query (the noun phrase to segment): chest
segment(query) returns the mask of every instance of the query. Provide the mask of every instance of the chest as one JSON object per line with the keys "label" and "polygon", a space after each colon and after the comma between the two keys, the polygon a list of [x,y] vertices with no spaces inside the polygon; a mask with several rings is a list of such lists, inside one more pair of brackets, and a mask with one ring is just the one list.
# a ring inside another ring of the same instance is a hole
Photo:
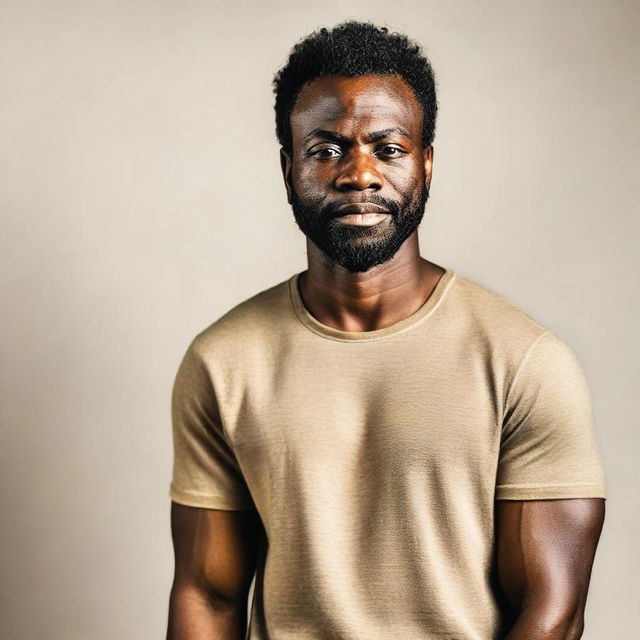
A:
{"label": "chest", "polygon": [[278,354],[269,367],[248,367],[238,373],[225,398],[223,420],[241,464],[257,486],[283,478],[282,469],[312,477],[329,472],[349,474],[365,467],[369,473],[385,469],[405,473],[435,473],[490,474],[498,453],[502,398],[498,374],[480,353],[461,344],[447,351],[424,349],[420,352],[408,345],[397,345],[395,349],[359,349],[352,344],[320,352],[302,349]]}

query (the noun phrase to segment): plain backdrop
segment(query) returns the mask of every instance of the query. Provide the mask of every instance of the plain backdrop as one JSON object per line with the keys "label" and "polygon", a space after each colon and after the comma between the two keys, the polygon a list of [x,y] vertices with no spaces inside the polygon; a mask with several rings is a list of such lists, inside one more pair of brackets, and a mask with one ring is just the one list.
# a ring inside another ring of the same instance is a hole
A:
{"label": "plain backdrop", "polygon": [[234,305],[306,268],[305,243],[286,202],[275,139],[271,80],[295,41],[315,28],[348,18],[367,19],[405,32],[423,44],[437,75],[440,105],[431,196],[420,232],[422,255],[500,292],[563,338],[578,354],[592,389],[596,429],[605,460],[608,487],[607,518],[594,566],[586,616],[586,640],[640,637],[638,594],[640,519],[638,472],[638,202],[640,3],[618,1],[472,2],[451,1],[337,2],[88,1],[4,0],[0,6],[0,141],[2,420],[0,455],[0,635],[8,640],[140,640],[164,637],[173,564],[169,520],[172,449],[169,413],[170,388],[179,362],[191,338]]}

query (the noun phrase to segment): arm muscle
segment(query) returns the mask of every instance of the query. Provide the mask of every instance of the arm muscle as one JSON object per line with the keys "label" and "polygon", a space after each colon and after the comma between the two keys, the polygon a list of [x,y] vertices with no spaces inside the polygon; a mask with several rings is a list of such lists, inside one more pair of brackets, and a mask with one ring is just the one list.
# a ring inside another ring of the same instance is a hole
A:
{"label": "arm muscle", "polygon": [[567,499],[524,501],[498,501],[496,505],[497,567],[501,586],[519,616],[507,640],[526,638],[530,640],[565,639],[579,638],[582,633],[584,612],[592,566],[604,519],[604,500],[600,498]]}
{"label": "arm muscle", "polygon": [[190,507],[171,502],[171,527],[175,558],[175,573],[170,598],[167,640],[238,640],[243,638],[246,627],[247,597],[255,568],[256,536],[260,519],[255,511],[231,511]]}

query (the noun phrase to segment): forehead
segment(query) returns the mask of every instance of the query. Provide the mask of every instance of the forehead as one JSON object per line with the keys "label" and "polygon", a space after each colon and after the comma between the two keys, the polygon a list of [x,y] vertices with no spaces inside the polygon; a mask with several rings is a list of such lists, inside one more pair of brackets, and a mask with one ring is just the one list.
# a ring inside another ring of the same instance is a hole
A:
{"label": "forehead", "polygon": [[407,130],[412,138],[420,139],[422,132],[422,107],[409,85],[399,75],[366,75],[355,77],[332,75],[318,78],[310,82],[301,89],[291,114],[291,128],[294,144],[300,141],[311,131],[317,128],[334,130],[347,135],[365,134],[371,131],[400,126]]}

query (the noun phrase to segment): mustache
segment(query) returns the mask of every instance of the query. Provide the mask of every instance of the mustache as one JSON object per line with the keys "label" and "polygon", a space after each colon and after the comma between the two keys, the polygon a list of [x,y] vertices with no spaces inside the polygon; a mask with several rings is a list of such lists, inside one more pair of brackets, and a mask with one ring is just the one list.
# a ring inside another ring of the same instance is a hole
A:
{"label": "mustache", "polygon": [[392,200],[374,194],[366,198],[357,200],[349,199],[339,199],[331,202],[321,207],[321,217],[325,222],[341,216],[345,214],[338,209],[344,205],[353,204],[371,203],[379,206],[385,209],[393,216],[397,216],[400,211],[400,206]]}

